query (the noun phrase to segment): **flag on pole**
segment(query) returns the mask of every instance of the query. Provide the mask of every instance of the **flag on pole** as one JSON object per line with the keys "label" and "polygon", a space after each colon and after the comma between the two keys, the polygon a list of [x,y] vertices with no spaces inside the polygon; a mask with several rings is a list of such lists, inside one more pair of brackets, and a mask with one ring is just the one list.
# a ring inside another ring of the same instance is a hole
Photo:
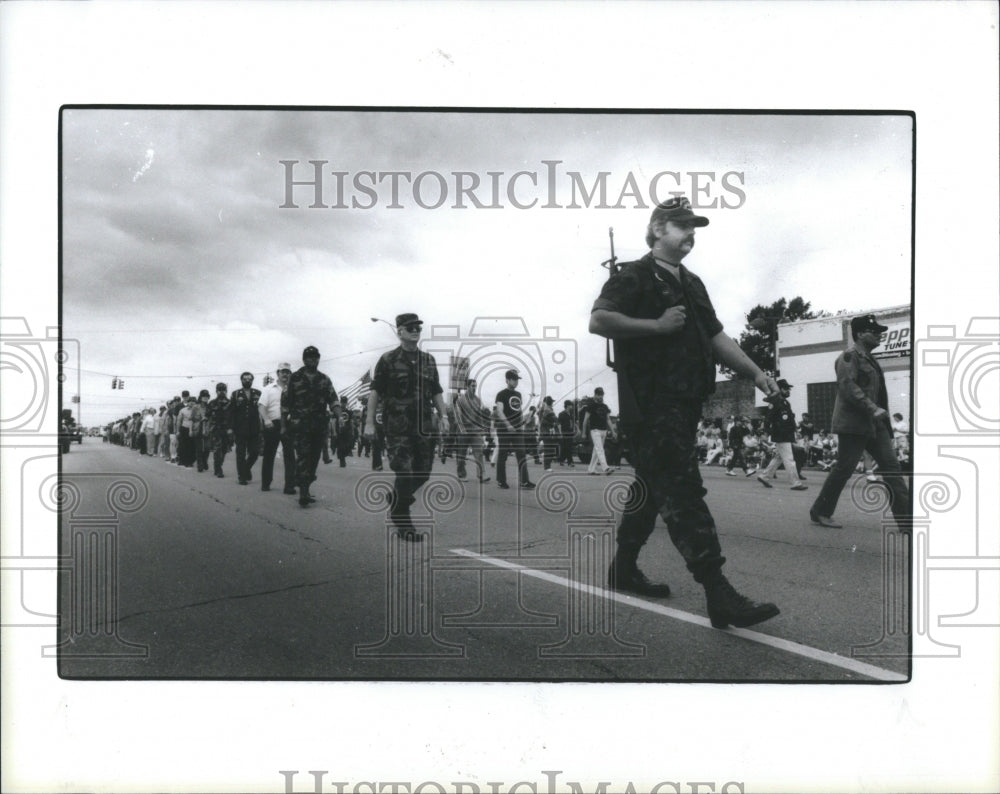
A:
{"label": "flag on pole", "polygon": [[348,401],[348,407],[352,409],[358,405],[361,399],[369,394],[371,390],[371,383],[372,379],[370,370],[368,370],[356,381],[339,393],[340,397],[346,397]]}
{"label": "flag on pole", "polygon": [[456,391],[464,389],[469,375],[471,363],[470,358],[466,357],[451,355],[449,360],[450,378],[450,389]]}

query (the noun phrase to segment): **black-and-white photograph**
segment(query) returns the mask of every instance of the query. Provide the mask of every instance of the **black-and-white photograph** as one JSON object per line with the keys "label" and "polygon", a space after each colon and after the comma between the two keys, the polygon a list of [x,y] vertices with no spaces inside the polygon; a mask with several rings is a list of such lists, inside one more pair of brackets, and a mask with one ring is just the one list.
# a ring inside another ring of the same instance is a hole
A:
{"label": "black-and-white photograph", "polygon": [[70,107],[61,112],[62,331],[80,349],[78,395],[67,406],[59,500],[63,548],[76,565],[61,587],[59,673],[70,678],[898,682],[908,678],[912,229],[914,119],[906,113],[727,113],[357,109]]}
{"label": "black-and-white photograph", "polygon": [[996,792],[1000,786],[998,711],[1000,404],[998,5],[989,1],[500,3],[496,2],[37,2],[0,3],[0,781],[3,792],[491,792]]}

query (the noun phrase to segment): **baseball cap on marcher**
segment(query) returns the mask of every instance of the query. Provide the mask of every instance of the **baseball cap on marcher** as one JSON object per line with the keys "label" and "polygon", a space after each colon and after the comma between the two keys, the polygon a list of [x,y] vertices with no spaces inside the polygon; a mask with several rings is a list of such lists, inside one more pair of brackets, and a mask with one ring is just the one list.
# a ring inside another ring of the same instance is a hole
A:
{"label": "baseball cap on marcher", "polygon": [[690,222],[697,227],[703,227],[709,224],[709,218],[694,214],[689,200],[682,196],[676,196],[657,205],[651,214],[650,223],[666,220],[671,220],[677,222]]}
{"label": "baseball cap on marcher", "polygon": [[866,331],[873,331],[878,333],[882,333],[888,330],[888,327],[878,323],[874,314],[868,314],[852,318],[851,323],[852,334],[857,334]]}
{"label": "baseball cap on marcher", "polygon": [[776,382],[779,387],[785,389],[792,389],[793,387],[788,381],[782,378]]}
{"label": "baseball cap on marcher", "polygon": [[[291,365],[287,362],[280,362],[277,367],[276,372],[291,371]],[[318,355],[318,350],[317,353]]]}
{"label": "baseball cap on marcher", "polygon": [[416,313],[403,313],[396,316],[396,327],[399,328],[411,324],[423,324],[423,322]]}
{"label": "baseball cap on marcher", "polygon": [[505,379],[515,379],[519,380],[522,377],[518,374],[517,370],[512,369],[505,372]]}
{"label": "baseball cap on marcher", "polygon": [[315,346],[310,345],[306,347],[303,351],[302,355],[303,359],[309,356],[314,356],[319,357],[320,353]]}

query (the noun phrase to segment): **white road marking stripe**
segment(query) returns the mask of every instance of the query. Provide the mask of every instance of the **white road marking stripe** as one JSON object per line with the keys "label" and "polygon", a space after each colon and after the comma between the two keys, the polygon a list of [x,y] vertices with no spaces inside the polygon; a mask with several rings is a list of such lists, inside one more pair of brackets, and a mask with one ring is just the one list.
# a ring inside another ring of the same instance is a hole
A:
{"label": "white road marking stripe", "polygon": [[[585,584],[509,561],[478,554],[465,549],[449,549],[453,554],[479,560],[498,567],[518,571],[528,576],[609,599],[688,623],[719,631],[712,627],[708,619],[628,595]],[[815,648],[747,629],[731,627],[726,632],[754,642],[857,673],[882,681],[903,682],[907,680],[906,676],[892,671]]]}

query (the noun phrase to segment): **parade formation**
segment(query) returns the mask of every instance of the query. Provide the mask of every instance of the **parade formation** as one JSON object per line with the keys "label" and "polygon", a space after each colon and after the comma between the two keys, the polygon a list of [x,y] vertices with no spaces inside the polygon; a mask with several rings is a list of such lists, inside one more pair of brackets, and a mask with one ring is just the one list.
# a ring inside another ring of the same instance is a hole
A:
{"label": "parade formation", "polygon": [[[525,397],[519,387],[522,376],[515,367],[503,373],[507,385],[490,400],[481,398],[476,378],[464,377],[448,402],[435,358],[420,346],[424,321],[414,312],[402,312],[394,318],[398,346],[380,356],[370,372],[370,389],[354,410],[319,367],[320,351],[310,344],[302,352],[300,369],[282,361],[261,390],[254,387],[254,374],[245,371],[235,392],[218,382],[214,400],[206,389],[196,397],[187,391],[160,406],[118,420],[105,428],[104,439],[197,471],[225,478],[227,454],[234,452],[237,484],[250,485],[260,456],[260,490],[270,492],[280,447],[284,495],[296,495],[302,509],[317,501],[311,490],[320,460],[345,467],[348,456],[369,459],[372,471],[391,470],[395,476],[385,506],[391,525],[401,540],[417,544],[424,540],[409,512],[419,490],[429,480],[436,459],[455,458],[456,477],[509,490],[507,461],[513,454],[518,489],[534,490],[529,459],[544,471],[587,463],[589,475],[608,475],[630,463],[635,477],[617,529],[617,550],[606,577],[610,589],[657,600],[671,596],[670,584],[649,579],[637,562],[660,517],[694,580],[704,588],[711,625],[748,627],[779,615],[778,605],[739,594],[722,572],[726,562],[699,469],[716,464],[729,476],[746,475],[771,490],[782,466],[791,491],[807,491],[806,466],[829,473],[813,505],[802,504],[803,519],[825,530],[841,527],[832,517],[841,491],[858,466],[871,479],[884,481],[900,532],[910,529],[910,496],[903,472],[909,457],[908,428],[901,414],[888,418],[885,378],[872,352],[886,328],[872,315],[853,318],[853,344],[836,362],[837,391],[831,428],[816,428],[807,412],[798,423],[788,399],[795,384],[766,374],[722,328],[704,282],[681,263],[694,247],[696,230],[709,225],[709,218],[695,214],[688,199],[678,196],[655,206],[646,229],[647,256],[617,266],[612,247],[611,274],[592,307],[589,332],[607,339],[618,380],[619,412],[613,413],[600,386],[584,399],[566,400],[557,414],[553,395]],[[703,416],[705,403],[715,390],[719,364],[755,384],[768,407],[758,415]]]}

